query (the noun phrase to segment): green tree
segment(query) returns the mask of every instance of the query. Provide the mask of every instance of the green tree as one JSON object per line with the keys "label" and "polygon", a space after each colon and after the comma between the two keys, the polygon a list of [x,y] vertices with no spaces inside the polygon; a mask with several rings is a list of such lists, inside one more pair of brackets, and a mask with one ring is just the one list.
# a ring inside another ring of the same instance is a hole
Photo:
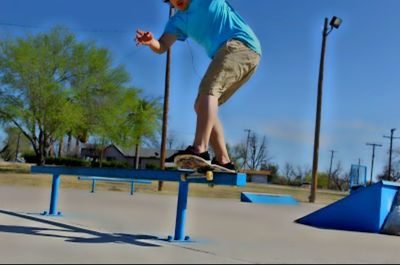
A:
{"label": "green tree", "polygon": [[15,127],[8,127],[4,129],[5,135],[6,133],[6,138],[4,142],[4,147],[0,147],[0,157],[1,157],[6,161],[16,161],[16,159],[20,157],[19,154],[27,152],[32,151],[30,147],[32,147],[31,146],[27,138],[23,135],[21,133],[19,129]]}
{"label": "green tree", "polygon": [[2,84],[0,96],[0,111],[4,120],[16,127],[29,139],[38,158],[39,164],[43,164],[49,147],[53,144],[57,136],[62,134],[69,127],[72,120],[79,119],[77,109],[67,100],[69,92],[65,84],[68,78],[67,59],[73,48],[75,40],[73,36],[60,30],[55,30],[47,34],[39,34],[35,36],[30,35],[24,39],[0,41],[0,75]]}
{"label": "green tree", "polygon": [[[318,172],[317,176],[318,178],[318,188],[322,188],[327,189],[328,185],[328,173],[324,172]],[[311,183],[312,176],[310,175],[308,175],[304,178],[306,183]]]}
{"label": "green tree", "polygon": [[135,153],[136,169],[139,165],[139,161],[140,153],[139,155],[140,146],[143,140],[147,139],[149,140],[153,139],[154,140],[161,127],[162,110],[160,102],[156,100],[150,100],[141,99],[137,110],[136,115],[130,116],[128,121],[133,125],[136,137],[135,149]]}
{"label": "green tree", "polygon": [[92,43],[79,43],[74,34],[65,29],[56,28],[47,33],[41,33],[22,38],[0,41],[0,118],[5,122],[20,129],[32,145],[40,164],[44,164],[49,148],[66,134],[70,133],[80,140],[85,141],[90,133],[106,137],[104,126],[111,118],[117,105],[117,100],[121,86],[130,78],[122,67],[113,68],[108,50],[98,48]]}
{"label": "green tree", "polygon": [[[118,119],[121,112],[120,104],[124,97],[125,85],[129,80],[129,76],[123,67],[113,68],[110,53],[105,49],[97,49],[93,43],[79,43],[75,47],[72,57],[71,74],[71,89],[72,95],[71,100],[80,111],[82,116],[78,123],[74,124],[68,134],[75,137],[77,143],[81,142],[86,143],[91,135],[96,136],[101,150],[101,162],[103,151],[107,144],[115,137],[114,134],[116,130],[115,124]],[[132,93],[137,93],[134,88]]]}
{"label": "green tree", "polygon": [[162,111],[160,101],[156,99],[150,99],[150,100],[139,98],[139,91],[130,89],[127,89],[123,94],[123,99],[120,103],[120,112],[117,119],[115,119],[116,123],[113,127],[117,130],[113,138],[114,142],[123,147],[128,148],[135,147],[135,158],[136,164],[135,166],[137,169],[140,155],[139,152],[141,144],[146,140],[154,140],[160,130],[161,125]]}

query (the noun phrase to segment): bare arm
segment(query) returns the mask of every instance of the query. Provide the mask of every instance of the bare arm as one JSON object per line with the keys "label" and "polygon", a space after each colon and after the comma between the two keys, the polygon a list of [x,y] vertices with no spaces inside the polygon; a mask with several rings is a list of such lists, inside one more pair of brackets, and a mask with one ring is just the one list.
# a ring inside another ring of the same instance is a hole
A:
{"label": "bare arm", "polygon": [[174,35],[170,34],[163,34],[160,38],[159,40],[156,40],[151,32],[144,32],[140,30],[137,30],[135,39],[138,46],[139,45],[145,45],[150,47],[152,51],[156,53],[161,54],[167,51],[174,43],[177,39],[178,38]]}

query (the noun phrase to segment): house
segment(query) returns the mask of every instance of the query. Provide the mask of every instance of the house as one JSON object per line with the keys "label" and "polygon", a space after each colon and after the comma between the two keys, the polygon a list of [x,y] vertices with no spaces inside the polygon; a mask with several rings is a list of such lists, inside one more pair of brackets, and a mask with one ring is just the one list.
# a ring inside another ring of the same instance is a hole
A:
{"label": "house", "polygon": [[271,171],[269,170],[243,170],[240,172],[246,173],[248,182],[259,183],[266,184],[270,183]]}
{"label": "house", "polygon": [[[110,161],[114,161],[123,163],[127,163],[130,167],[135,168],[135,150],[126,150],[113,144],[111,144],[104,149],[103,156],[103,160]],[[157,168],[160,166],[160,150],[155,148],[141,148],[139,151],[139,169],[145,169],[150,167]],[[100,156],[100,150],[96,145],[92,145],[88,144],[81,148],[81,158],[84,159],[94,161],[98,160]],[[167,150],[166,158],[168,157],[177,151],[175,150]]]}

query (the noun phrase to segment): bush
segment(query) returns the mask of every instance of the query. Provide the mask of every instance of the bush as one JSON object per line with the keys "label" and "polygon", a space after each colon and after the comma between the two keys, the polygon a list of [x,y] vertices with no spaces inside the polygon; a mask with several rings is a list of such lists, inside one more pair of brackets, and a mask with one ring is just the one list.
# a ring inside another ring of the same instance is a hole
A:
{"label": "bush", "polygon": [[30,163],[33,164],[38,163],[38,160],[35,153],[33,152],[26,152],[28,153],[23,153],[22,156],[25,160],[26,163]]}
{"label": "bush", "polygon": [[56,165],[72,167],[88,167],[90,166],[90,162],[88,161],[75,158],[60,158],[48,157],[50,158],[46,158],[46,165]]}
{"label": "bush", "polygon": [[[47,165],[57,165],[61,166],[80,167],[86,167],[90,166],[90,162],[83,160],[75,158],[61,158],[47,157],[45,163]],[[35,153],[31,152],[27,152],[29,153],[25,153],[21,156],[25,159],[26,164],[27,163],[37,164],[39,160],[38,159]]]}
{"label": "bush", "polygon": [[145,168],[151,170],[155,170],[160,169],[160,166],[153,164],[146,164]]}
{"label": "bush", "polygon": [[[100,163],[98,161],[94,162],[89,161],[76,158],[66,157],[57,158],[53,157],[47,157],[45,163],[47,165],[54,165],[70,167],[100,167]],[[130,168],[129,164],[125,162],[111,161],[103,161],[102,163],[102,167],[105,168]],[[37,164],[38,160],[35,153],[29,152],[30,153],[25,153],[22,155],[26,162],[27,163]]]}

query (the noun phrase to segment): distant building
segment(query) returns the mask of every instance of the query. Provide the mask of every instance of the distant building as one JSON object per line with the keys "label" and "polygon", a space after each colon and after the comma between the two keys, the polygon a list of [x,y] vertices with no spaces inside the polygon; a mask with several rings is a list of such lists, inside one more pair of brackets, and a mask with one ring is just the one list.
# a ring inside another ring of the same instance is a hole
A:
{"label": "distant building", "polygon": [[[130,167],[135,168],[135,150],[125,150],[113,144],[111,144],[104,149],[103,156],[103,160],[108,161],[114,161],[118,162],[127,163]],[[160,165],[160,150],[155,148],[141,148],[139,152],[139,169],[145,169],[151,167],[158,168]],[[94,161],[98,161],[100,157],[100,151],[98,146],[89,144],[82,147],[81,152],[81,158],[87,160]],[[166,157],[168,157],[177,151],[175,150],[167,150],[167,154]]]}
{"label": "distant building", "polygon": [[260,183],[266,184],[270,183],[271,171],[267,170],[245,170],[242,172],[247,174],[247,182]]}

